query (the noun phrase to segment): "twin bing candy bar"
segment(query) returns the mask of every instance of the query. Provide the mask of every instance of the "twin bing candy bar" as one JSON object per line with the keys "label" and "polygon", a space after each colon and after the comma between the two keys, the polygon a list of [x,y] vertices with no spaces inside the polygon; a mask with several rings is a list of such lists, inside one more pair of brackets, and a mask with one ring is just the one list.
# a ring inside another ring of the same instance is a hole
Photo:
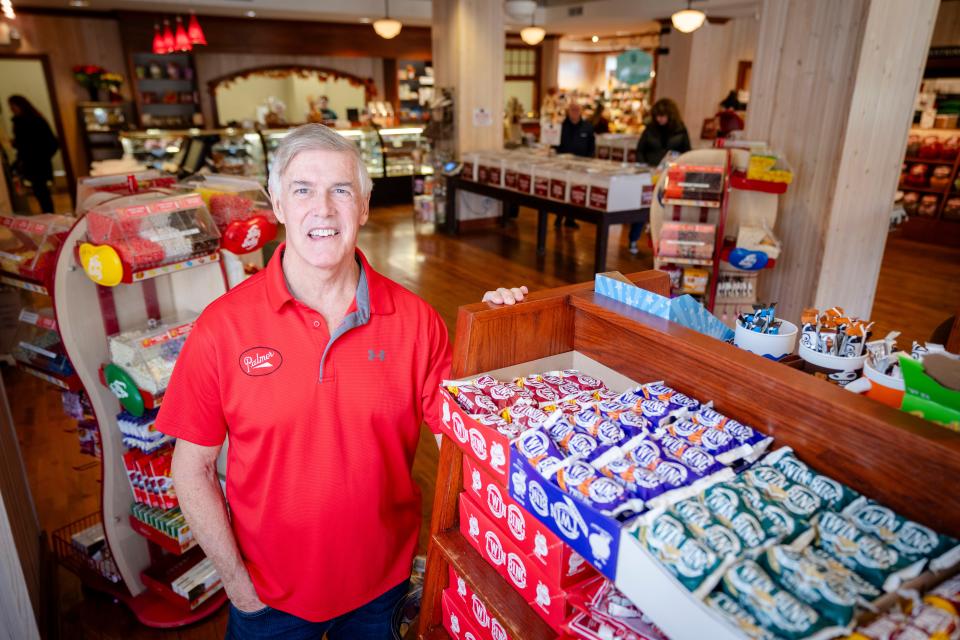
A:
{"label": "twin bing candy bar", "polygon": [[741,607],[734,599],[722,591],[713,591],[705,600],[706,605],[720,614],[732,626],[739,629],[749,640],[777,640],[774,636],[763,628],[754,616]]}
{"label": "twin bing candy bar", "polygon": [[837,511],[841,510],[858,497],[857,493],[848,487],[837,481],[814,471],[796,457],[792,449],[788,447],[782,447],[766,456],[762,461],[765,465],[772,466],[781,472],[791,481],[809,488],[820,498],[825,507]]}
{"label": "twin bing candy bar", "polygon": [[642,544],[682,585],[697,597],[701,597],[712,589],[716,584],[723,568],[723,560],[703,542],[699,540],[672,514],[665,512],[655,517],[649,524],[639,527],[636,534]]}
{"label": "twin bing candy bar", "polygon": [[837,625],[845,627],[851,623],[859,598],[857,593],[850,587],[843,574],[832,573],[826,565],[815,562],[800,552],[784,546],[775,546],[768,549],[759,559],[760,564],[778,583],[788,589],[793,595],[814,608],[823,616]]}
{"label": "twin bing candy bar", "polygon": [[819,614],[816,609],[803,602],[781,587],[753,560],[745,559],[736,562],[727,570],[723,577],[723,589],[758,620],[765,628],[783,640],[799,640],[803,638],[831,638],[843,630],[832,626],[829,620]]}
{"label": "twin bing candy bar", "polygon": [[520,435],[513,444],[518,453],[526,459],[538,472],[542,476],[547,479],[552,478],[559,468],[563,466],[565,457],[551,440],[545,431],[535,429],[530,429]]}
{"label": "twin bing candy bar", "polygon": [[643,510],[643,501],[631,498],[622,484],[602,474],[587,462],[575,460],[557,470],[555,482],[564,492],[613,517],[627,518]]}

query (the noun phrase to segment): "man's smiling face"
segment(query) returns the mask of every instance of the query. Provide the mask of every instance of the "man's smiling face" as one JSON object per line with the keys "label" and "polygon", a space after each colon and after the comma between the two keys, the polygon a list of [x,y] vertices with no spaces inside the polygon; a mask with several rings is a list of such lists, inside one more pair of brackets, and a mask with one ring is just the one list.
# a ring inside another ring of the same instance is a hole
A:
{"label": "man's smiling face", "polygon": [[287,247],[295,252],[300,260],[316,268],[327,269],[339,266],[346,260],[353,260],[359,227],[366,223],[369,213],[369,197],[362,195],[355,158],[349,153],[326,150],[300,151],[288,164],[281,178],[281,191],[274,200],[276,217],[285,225]]}

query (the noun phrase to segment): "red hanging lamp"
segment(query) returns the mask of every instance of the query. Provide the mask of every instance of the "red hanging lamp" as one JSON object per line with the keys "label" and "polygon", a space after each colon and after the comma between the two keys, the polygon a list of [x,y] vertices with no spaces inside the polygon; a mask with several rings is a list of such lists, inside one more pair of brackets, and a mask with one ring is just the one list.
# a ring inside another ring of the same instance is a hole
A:
{"label": "red hanging lamp", "polygon": [[159,24],[155,23],[152,50],[154,54],[161,55],[168,53],[164,41],[164,39],[161,34]]}
{"label": "red hanging lamp", "polygon": [[164,24],[163,37],[164,45],[168,53],[175,51],[176,47],[175,39],[168,20],[164,19]]}
{"label": "red hanging lamp", "polygon": [[187,29],[189,40],[193,45],[207,45],[204,33],[200,26],[195,14],[192,10],[191,13]]}
{"label": "red hanging lamp", "polygon": [[175,33],[176,50],[181,51],[189,51],[192,49],[192,45],[187,35],[186,29],[184,27],[181,17],[177,15],[176,22],[176,35]]}

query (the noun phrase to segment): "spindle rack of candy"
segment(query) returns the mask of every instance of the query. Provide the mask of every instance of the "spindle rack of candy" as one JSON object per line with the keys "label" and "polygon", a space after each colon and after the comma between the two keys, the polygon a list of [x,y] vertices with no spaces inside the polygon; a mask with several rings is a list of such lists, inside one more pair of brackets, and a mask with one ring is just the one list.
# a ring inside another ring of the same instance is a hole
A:
{"label": "spindle rack of candy", "polygon": [[655,267],[670,274],[672,295],[689,294],[699,299],[729,326],[734,327],[737,313],[748,308],[757,301],[758,271],[774,267],[781,247],[772,232],[777,216],[777,196],[785,192],[793,175],[783,158],[767,149],[762,142],[723,141],[725,148],[691,151],[681,156],[667,168],[658,184],[655,201],[651,208],[651,224]]}
{"label": "spindle rack of candy", "polygon": [[[960,472],[960,436],[684,327],[599,294],[587,283],[536,293],[519,305],[495,309],[484,303],[460,308],[453,356],[453,380],[443,383],[438,404],[442,441],[419,634],[421,638],[642,638],[675,640],[840,637],[857,629],[870,639],[884,626],[899,633],[882,637],[947,637],[959,627],[960,494],[929,489]],[[651,270],[627,277],[639,287],[663,296],[670,292],[669,277]],[[912,609],[901,614],[898,592],[918,593]]]}
{"label": "spindle rack of candy", "polygon": [[[101,428],[103,494],[100,514],[93,514],[83,523],[88,527],[99,525],[115,569],[116,581],[93,580],[90,585],[107,591],[126,604],[143,624],[160,628],[189,624],[211,614],[226,601],[218,576],[193,539],[180,511],[170,476],[172,444],[152,426],[179,351],[200,311],[229,288],[220,260],[220,232],[200,194],[152,181],[161,177],[136,174],[127,189],[117,186],[129,177],[113,178],[114,189],[91,190],[78,200],[86,214],[71,227],[56,267],[57,313],[64,345]],[[79,525],[73,524],[54,534],[64,548]]]}

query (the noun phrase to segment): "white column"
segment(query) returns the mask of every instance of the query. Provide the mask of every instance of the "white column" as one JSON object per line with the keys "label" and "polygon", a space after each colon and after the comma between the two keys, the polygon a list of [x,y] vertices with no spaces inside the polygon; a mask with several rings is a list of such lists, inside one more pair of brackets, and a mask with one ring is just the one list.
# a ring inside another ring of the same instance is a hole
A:
{"label": "white column", "polygon": [[779,302],[778,315],[795,321],[804,306],[826,307],[840,305],[851,314],[869,318],[886,240],[890,211],[918,88],[939,4],[938,0],[843,0],[764,0],[747,123],[747,138],[768,141],[772,147],[785,153],[795,172],[795,180],[782,201],[776,229],[785,246],[775,269],[763,277],[762,299]]}
{"label": "white column", "polygon": [[[433,0],[433,58],[437,87],[453,87],[456,110],[457,153],[503,148],[504,75],[504,61],[505,39],[503,2],[489,0]],[[480,110],[490,116],[486,123],[476,127],[475,122],[483,121]]]}

